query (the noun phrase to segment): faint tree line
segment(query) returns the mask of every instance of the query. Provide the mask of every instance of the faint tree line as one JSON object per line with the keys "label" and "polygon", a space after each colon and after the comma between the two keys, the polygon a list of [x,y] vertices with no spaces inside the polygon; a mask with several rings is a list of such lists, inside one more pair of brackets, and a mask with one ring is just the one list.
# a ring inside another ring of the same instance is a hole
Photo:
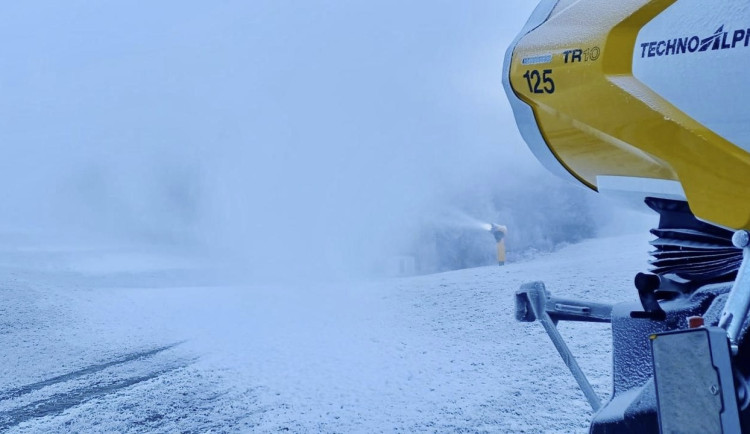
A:
{"label": "faint tree line", "polygon": [[[594,237],[605,213],[600,207],[601,203],[593,192],[551,176],[544,175],[515,181],[512,186],[504,185],[501,181],[464,192],[452,201],[456,210],[450,210],[448,214],[468,215],[483,222],[503,224],[509,228],[506,242],[509,261],[517,261],[541,252],[553,251],[563,245]],[[489,232],[456,219],[446,218],[424,221],[410,252],[416,259],[418,273],[427,273],[494,264],[496,260],[495,242]]]}

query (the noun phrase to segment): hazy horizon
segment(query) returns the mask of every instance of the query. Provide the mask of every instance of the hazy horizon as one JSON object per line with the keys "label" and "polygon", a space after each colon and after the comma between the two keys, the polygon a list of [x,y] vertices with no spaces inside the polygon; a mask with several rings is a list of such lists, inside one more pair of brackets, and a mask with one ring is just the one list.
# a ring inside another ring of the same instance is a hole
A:
{"label": "hazy horizon", "polygon": [[107,236],[161,243],[192,244],[236,258],[251,272],[344,275],[361,273],[376,259],[397,253],[412,242],[420,224],[460,205],[464,198],[521,189],[532,180],[552,177],[535,160],[519,136],[500,81],[504,52],[537,3],[519,0],[508,2],[290,2],[165,2],[136,7],[131,3],[45,2],[5,4],[0,9],[7,23],[0,31],[5,66],[0,76],[0,138],[5,144],[0,173],[0,223],[7,227]]}

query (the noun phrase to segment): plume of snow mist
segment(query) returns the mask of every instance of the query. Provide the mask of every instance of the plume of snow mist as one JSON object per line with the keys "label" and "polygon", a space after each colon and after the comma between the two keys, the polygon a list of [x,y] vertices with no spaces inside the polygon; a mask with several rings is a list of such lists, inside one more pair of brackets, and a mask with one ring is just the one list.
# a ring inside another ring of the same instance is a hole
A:
{"label": "plume of snow mist", "polygon": [[435,220],[436,225],[451,227],[457,229],[480,230],[485,231],[489,231],[493,228],[491,224],[473,217],[462,211],[455,209],[440,214]]}

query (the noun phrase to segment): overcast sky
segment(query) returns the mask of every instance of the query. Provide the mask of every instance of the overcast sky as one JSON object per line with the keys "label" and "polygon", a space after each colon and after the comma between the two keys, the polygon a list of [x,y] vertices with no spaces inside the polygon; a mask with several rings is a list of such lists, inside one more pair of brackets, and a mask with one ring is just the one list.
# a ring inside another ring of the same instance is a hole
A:
{"label": "overcast sky", "polygon": [[0,218],[7,224],[50,228],[54,231],[85,230],[179,239],[185,235],[228,250],[241,251],[248,262],[267,268],[290,260],[330,269],[377,245],[390,243],[416,219],[450,196],[502,170],[511,178],[522,172],[541,170],[519,137],[500,81],[504,51],[537,4],[534,0],[498,1],[273,1],[186,1],[134,2],[126,1],[6,2],[0,5],[0,57],[0,136],[4,156],[0,160]]}

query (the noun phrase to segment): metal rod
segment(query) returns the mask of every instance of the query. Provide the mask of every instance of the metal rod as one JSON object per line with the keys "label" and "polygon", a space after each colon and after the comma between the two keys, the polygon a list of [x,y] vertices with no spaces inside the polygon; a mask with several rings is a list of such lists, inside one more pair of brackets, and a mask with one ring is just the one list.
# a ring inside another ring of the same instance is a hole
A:
{"label": "metal rod", "polygon": [[719,327],[725,329],[732,345],[736,347],[741,329],[750,309],[750,265],[747,264],[750,262],[750,233],[744,230],[740,230],[735,233],[732,239],[734,245],[739,248],[743,248],[743,259],[737,275],[722,312],[719,322]]}
{"label": "metal rod", "polygon": [[598,411],[601,407],[601,402],[593,389],[586,376],[581,369],[572,353],[567,346],[549,314],[545,310],[547,296],[542,282],[536,282],[522,286],[522,290],[525,290],[528,297],[530,306],[536,317],[542,324],[564,362],[569,369],[594,411]]}

